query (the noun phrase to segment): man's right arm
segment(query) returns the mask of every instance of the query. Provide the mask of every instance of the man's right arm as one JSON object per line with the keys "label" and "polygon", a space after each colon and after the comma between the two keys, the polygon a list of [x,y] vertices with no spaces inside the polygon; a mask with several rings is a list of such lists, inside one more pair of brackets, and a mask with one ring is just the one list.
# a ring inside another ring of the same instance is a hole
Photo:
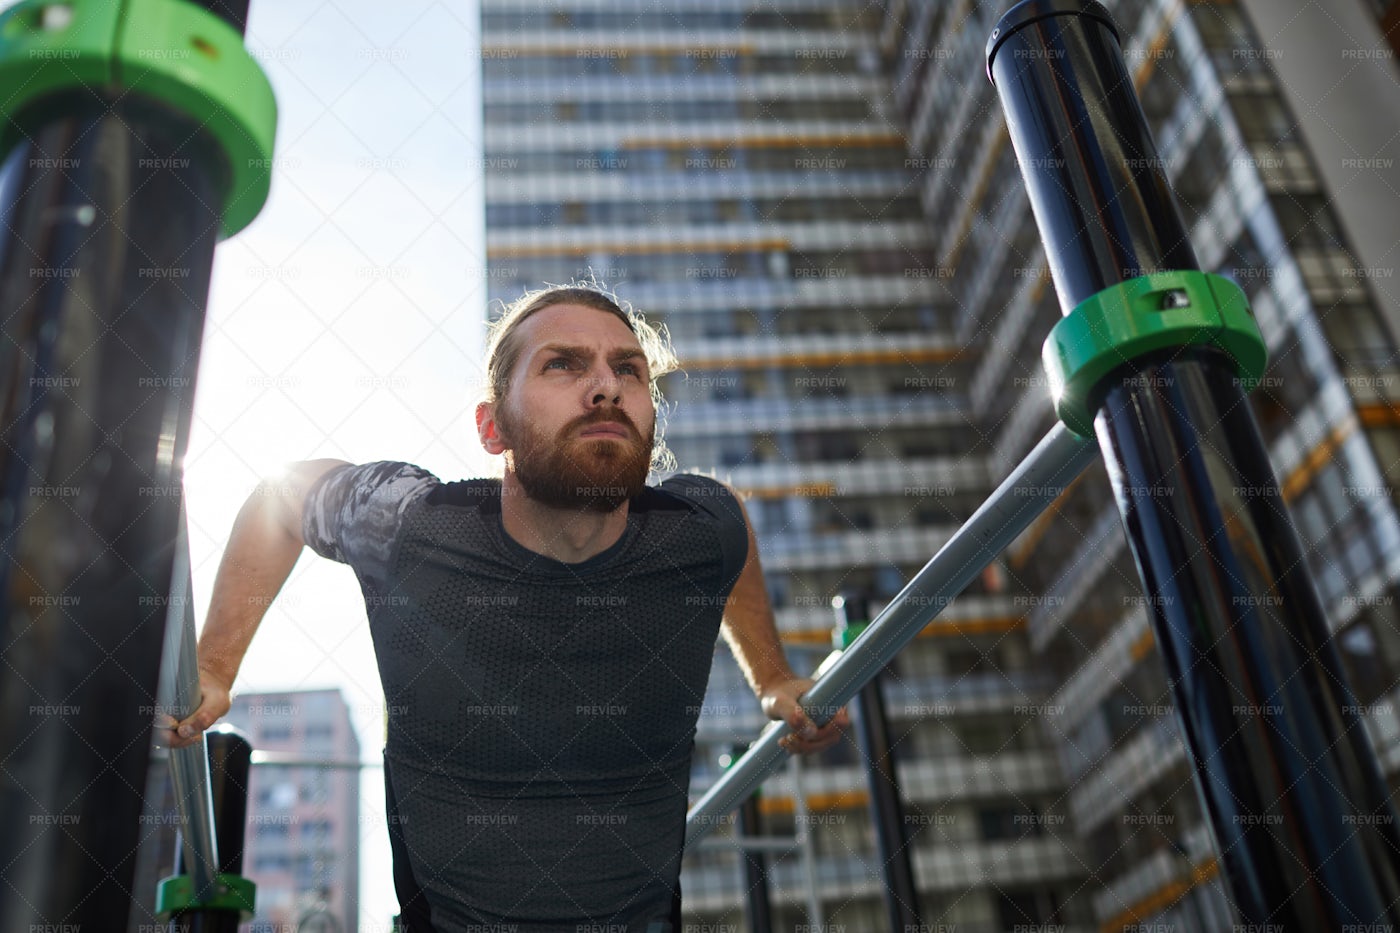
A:
{"label": "man's right arm", "polygon": [[257,627],[290,574],[304,546],[302,519],[307,494],[318,479],[329,471],[350,464],[336,459],[319,459],[290,464],[283,474],[263,481],[244,504],[234,524],[215,579],[209,609],[197,648],[201,696],[199,708],[177,724],[168,719],[165,740],[173,748],[197,743],[199,735],[230,709],[230,690]]}

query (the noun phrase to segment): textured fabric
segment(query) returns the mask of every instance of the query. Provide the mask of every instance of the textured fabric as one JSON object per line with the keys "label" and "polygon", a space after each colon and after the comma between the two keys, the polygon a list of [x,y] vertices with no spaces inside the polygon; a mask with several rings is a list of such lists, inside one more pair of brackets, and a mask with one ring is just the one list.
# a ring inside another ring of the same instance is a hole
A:
{"label": "textured fabric", "polygon": [[722,608],[747,556],[746,532],[738,504],[724,486],[700,476],[677,476],[631,500],[627,529],[612,547],[582,563],[566,564],[529,551],[507,536],[500,521],[500,481],[477,480],[444,485],[409,464],[381,463],[332,471],[309,495],[303,536],[317,553],[352,564],[363,587],[389,715],[385,773],[396,808],[396,875],[402,860],[430,906],[434,931],[472,930],[505,923],[521,933],[589,928],[665,929],[677,891],[694,726],[705,694]]}

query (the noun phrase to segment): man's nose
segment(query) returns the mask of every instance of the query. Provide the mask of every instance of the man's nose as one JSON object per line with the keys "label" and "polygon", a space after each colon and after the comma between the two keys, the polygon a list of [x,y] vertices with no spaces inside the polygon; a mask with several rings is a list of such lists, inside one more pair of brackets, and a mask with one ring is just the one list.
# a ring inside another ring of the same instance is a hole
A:
{"label": "man's nose", "polygon": [[621,405],[621,380],[609,365],[605,364],[598,369],[590,381],[590,404],[596,406],[610,401],[613,405]]}

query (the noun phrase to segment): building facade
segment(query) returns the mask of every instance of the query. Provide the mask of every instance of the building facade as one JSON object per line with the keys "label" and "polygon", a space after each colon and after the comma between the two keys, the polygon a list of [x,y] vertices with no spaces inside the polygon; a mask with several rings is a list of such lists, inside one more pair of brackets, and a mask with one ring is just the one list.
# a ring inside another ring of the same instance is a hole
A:
{"label": "building facade", "polygon": [[[855,595],[877,607],[892,598],[1053,423],[1038,351],[1059,310],[982,52],[1002,5],[956,0],[482,0],[488,295],[509,302],[525,289],[592,276],[669,328],[685,370],[667,378],[668,440],[679,467],[712,470],[747,494],[782,635],[799,670],[811,670],[830,645],[835,595]],[[1184,754],[1138,580],[1101,467],[1093,469],[883,672],[924,923],[959,930],[1112,929],[1156,921],[1191,929],[1228,929],[1228,906]],[[1394,269],[1361,262],[1248,12],[1237,3],[1123,0],[1109,5],[1123,32],[1125,52],[1203,267],[1234,278],[1249,293],[1271,348],[1271,371],[1252,399],[1388,774],[1400,770],[1400,727],[1390,694],[1400,655],[1392,602],[1400,539],[1393,488],[1400,461],[1395,342],[1385,311]],[[777,929],[883,930],[882,879],[858,750],[847,742],[804,773],[768,781],[759,806],[765,832],[812,842],[769,857]],[[720,774],[722,757],[764,723],[736,668],[720,646],[700,726],[691,791],[699,794]],[[744,877],[735,851],[708,847],[687,854],[682,880],[687,917],[701,929],[743,929]]]}
{"label": "building facade", "polygon": [[[1252,402],[1369,729],[1393,783],[1399,766],[1394,686],[1400,658],[1394,602],[1397,561],[1397,363],[1395,335],[1385,312],[1395,301],[1394,261],[1365,262],[1351,246],[1368,234],[1351,231],[1327,170],[1345,169],[1364,197],[1385,198],[1393,162],[1373,148],[1333,165],[1319,158],[1326,115],[1294,113],[1279,74],[1296,66],[1279,46],[1291,38],[1275,32],[1267,42],[1241,3],[1123,0],[1108,4],[1122,32],[1124,52],[1202,267],[1231,278],[1247,291],[1269,345],[1272,364]],[[1084,855],[1088,882],[1075,896],[1091,901],[1093,922],[1105,931],[1152,923],[1171,929],[1229,929],[1231,920],[1211,837],[1203,819],[1135,568],[1101,467],[1092,469],[1009,551],[1006,562],[1018,593],[1025,593],[1030,649],[1056,685],[1040,721],[1056,747],[1068,790],[1064,802]],[[972,3],[888,2],[880,34],[912,150],[928,160],[919,193],[934,226],[936,263],[951,270],[960,310],[956,338],[980,350],[968,402],[990,440],[993,471],[1006,472],[1053,423],[1039,357],[1041,343],[1060,313],[993,88],[977,71],[998,9]],[[1378,62],[1383,91],[1395,90],[1394,58],[1377,34],[1354,36],[1325,63],[1334,82],[1358,62]],[[1399,227],[1376,245],[1393,257]]]}
{"label": "building facade", "polygon": [[[246,734],[256,751],[274,763],[254,765],[250,773],[243,873],[257,884],[257,912],[249,933],[280,933],[297,930],[314,930],[318,933],[357,933],[359,928],[360,774],[358,766],[360,750],[346,701],[338,689],[272,692],[235,695],[225,720]],[[279,763],[290,760],[308,762],[295,767]]]}

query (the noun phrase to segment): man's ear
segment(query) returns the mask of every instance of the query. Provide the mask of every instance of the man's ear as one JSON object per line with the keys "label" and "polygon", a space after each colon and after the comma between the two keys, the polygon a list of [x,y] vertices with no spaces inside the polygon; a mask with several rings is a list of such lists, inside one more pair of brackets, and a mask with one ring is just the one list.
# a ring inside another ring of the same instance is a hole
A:
{"label": "man's ear", "polygon": [[476,408],[475,415],[480,443],[486,452],[493,455],[503,454],[508,448],[499,426],[495,411],[495,404],[487,402],[480,402]]}

